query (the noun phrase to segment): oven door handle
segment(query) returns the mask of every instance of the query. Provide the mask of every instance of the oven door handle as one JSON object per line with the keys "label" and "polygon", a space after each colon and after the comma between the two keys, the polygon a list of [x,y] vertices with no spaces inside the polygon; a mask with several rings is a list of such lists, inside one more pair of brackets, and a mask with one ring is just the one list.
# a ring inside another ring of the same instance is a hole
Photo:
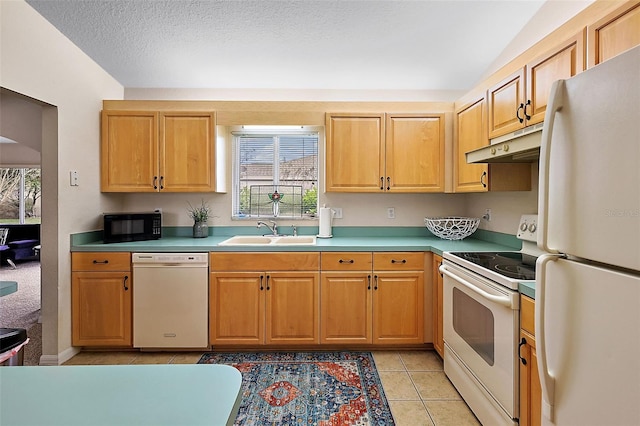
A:
{"label": "oven door handle", "polygon": [[446,268],[446,265],[440,265],[439,270],[444,274],[486,299],[499,304],[513,309],[514,308],[512,299],[507,296],[498,296],[488,293],[469,282],[458,276],[453,273]]}

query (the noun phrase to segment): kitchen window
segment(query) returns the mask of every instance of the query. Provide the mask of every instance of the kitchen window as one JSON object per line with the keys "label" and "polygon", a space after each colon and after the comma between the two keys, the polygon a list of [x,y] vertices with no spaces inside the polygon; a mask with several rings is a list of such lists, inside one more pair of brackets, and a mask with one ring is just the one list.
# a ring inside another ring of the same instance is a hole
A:
{"label": "kitchen window", "polygon": [[233,218],[275,218],[298,219],[315,217],[317,210],[318,188],[318,145],[319,133],[300,126],[242,126],[241,130],[234,133],[234,171]]}

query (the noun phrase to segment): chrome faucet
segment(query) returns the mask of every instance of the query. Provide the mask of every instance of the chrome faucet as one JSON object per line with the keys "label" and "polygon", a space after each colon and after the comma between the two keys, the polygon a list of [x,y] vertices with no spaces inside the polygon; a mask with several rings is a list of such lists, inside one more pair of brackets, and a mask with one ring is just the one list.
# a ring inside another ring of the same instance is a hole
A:
{"label": "chrome faucet", "polygon": [[267,227],[270,231],[271,231],[272,235],[277,236],[278,234],[277,227],[277,223],[274,221],[270,221],[273,225],[272,227],[270,226],[266,223],[262,221],[258,221],[257,224],[257,228],[261,228],[263,226]]}

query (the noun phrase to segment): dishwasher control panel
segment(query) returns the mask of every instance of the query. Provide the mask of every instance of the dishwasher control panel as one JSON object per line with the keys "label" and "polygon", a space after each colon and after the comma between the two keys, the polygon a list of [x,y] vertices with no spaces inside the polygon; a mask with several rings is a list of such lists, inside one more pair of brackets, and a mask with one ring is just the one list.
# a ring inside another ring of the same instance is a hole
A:
{"label": "dishwasher control panel", "polygon": [[132,264],[139,264],[143,263],[152,264],[157,263],[164,264],[203,264],[208,265],[208,253],[133,253],[132,258]]}

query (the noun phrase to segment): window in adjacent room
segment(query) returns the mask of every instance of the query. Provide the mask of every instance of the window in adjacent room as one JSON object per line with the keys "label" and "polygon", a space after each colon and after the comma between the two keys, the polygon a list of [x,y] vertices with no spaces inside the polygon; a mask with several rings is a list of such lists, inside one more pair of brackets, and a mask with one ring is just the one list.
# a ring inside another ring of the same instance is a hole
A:
{"label": "window in adjacent room", "polygon": [[238,218],[273,218],[298,219],[315,217],[317,210],[318,188],[318,145],[319,133],[300,126],[243,126],[241,131],[234,132],[234,184],[233,217]]}

